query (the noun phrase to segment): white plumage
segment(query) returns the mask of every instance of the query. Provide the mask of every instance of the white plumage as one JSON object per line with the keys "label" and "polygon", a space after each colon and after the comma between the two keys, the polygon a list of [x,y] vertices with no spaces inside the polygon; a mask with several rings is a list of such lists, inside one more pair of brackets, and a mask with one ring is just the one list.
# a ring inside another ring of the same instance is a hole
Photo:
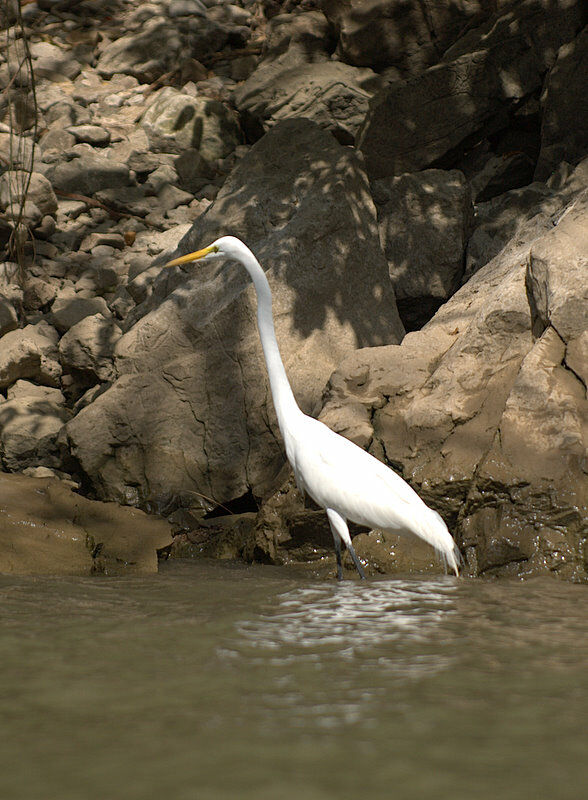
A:
{"label": "white plumage", "polygon": [[226,235],[206,248],[168,262],[167,267],[203,259],[226,258],[238,261],[248,270],[256,289],[258,304],[257,314],[259,331],[267,367],[274,404],[288,459],[293,468],[298,486],[327,512],[335,544],[338,568],[338,578],[342,577],[341,542],[345,543],[361,577],[365,577],[361,564],[355,553],[348,530],[347,520],[372,528],[378,528],[397,533],[416,535],[434,547],[457,576],[461,559],[459,551],[440,515],[428,507],[408,484],[392,470],[352,442],[335,433],[322,423],[304,414],[295,401],[279,352],[273,323],[271,293],[265,274],[252,252],[237,238]]}

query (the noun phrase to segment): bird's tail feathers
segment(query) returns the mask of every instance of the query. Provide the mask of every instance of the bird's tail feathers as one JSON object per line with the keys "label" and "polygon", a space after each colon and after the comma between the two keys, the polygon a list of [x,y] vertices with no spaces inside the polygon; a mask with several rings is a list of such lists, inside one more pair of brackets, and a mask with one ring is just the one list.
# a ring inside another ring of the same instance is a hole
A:
{"label": "bird's tail feathers", "polygon": [[440,514],[432,509],[428,508],[429,514],[423,521],[421,527],[421,537],[430,544],[432,545],[446,566],[458,576],[463,563],[463,559],[457,545],[453,539],[443,519]]}

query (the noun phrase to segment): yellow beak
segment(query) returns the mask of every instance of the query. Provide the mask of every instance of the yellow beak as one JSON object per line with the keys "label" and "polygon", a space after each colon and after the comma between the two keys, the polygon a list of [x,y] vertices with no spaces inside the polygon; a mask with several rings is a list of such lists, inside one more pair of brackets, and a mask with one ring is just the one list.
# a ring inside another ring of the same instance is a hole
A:
{"label": "yellow beak", "polygon": [[168,262],[163,266],[167,267],[171,267],[180,265],[203,258],[210,253],[219,250],[216,246],[211,245],[202,249],[186,255],[177,258]]}

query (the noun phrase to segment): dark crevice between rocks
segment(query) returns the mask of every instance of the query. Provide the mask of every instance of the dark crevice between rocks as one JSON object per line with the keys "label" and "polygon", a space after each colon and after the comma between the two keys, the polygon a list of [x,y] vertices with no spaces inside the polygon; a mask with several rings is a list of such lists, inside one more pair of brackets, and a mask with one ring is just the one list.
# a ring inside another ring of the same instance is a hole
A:
{"label": "dark crevice between rocks", "polygon": [[443,298],[439,298],[428,296],[423,297],[412,297],[397,299],[397,306],[399,315],[407,333],[413,331],[420,330],[434,315],[438,310],[447,300]]}
{"label": "dark crevice between rocks", "polygon": [[209,512],[204,515],[204,519],[211,519],[223,516],[235,514],[241,514],[251,512],[256,512],[260,509],[258,503],[253,494],[250,488],[245,494],[237,498],[230,500],[223,504],[218,504]]}

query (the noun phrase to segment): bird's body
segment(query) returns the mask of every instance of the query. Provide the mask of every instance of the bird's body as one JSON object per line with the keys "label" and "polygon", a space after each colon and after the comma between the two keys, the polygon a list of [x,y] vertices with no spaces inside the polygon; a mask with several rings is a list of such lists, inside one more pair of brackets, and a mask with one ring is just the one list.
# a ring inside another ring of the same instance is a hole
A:
{"label": "bird's body", "polygon": [[321,422],[303,413],[295,401],[279,352],[273,324],[270,288],[263,270],[249,249],[238,239],[229,236],[219,239],[207,248],[169,262],[168,267],[204,258],[223,257],[239,261],[248,271],[254,283],[258,300],[258,325],[279,426],[285,445],[287,457],[293,469],[298,486],[327,512],[335,543],[338,566],[338,578],[342,577],[341,558],[341,541],[348,548],[360,576],[364,577],[363,570],[353,548],[347,525],[347,520],[369,527],[405,534],[413,534],[432,545],[455,573],[459,575],[460,553],[441,517],[424,503],[415,491],[396,473],[363,449],[334,432]]}

